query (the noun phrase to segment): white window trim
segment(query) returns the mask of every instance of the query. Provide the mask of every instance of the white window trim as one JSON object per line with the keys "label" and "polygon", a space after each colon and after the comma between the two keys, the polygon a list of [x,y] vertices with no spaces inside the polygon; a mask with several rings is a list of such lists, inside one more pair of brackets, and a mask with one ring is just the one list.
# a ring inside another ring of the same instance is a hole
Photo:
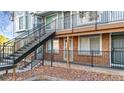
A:
{"label": "white window trim", "polygon": [[[24,28],[24,16],[20,16],[19,19],[18,23],[19,21],[19,30],[25,29]],[[20,18],[22,22],[22,25],[21,23],[22,28],[20,28]]]}
{"label": "white window trim", "polygon": [[[112,51],[112,35],[113,34],[109,33],[109,51],[111,51]],[[112,66],[112,61],[111,57],[112,59],[111,53],[112,52],[110,52],[109,56],[110,58],[109,62],[110,60],[110,66]]]}
{"label": "white window trim", "polygon": [[[50,42],[51,44],[51,40],[49,41],[47,41],[46,44],[46,53],[51,53],[51,47],[49,51],[48,48],[48,43]],[[60,47],[60,45],[59,45],[59,50],[56,51],[58,52],[54,51],[54,48],[53,50],[54,55],[55,54],[59,54],[60,52],[59,53]],[[60,42],[59,39],[52,39],[54,40],[58,40],[58,45],[59,44],[60,44],[59,42]]]}
{"label": "white window trim", "polygon": [[[97,36],[88,36],[86,38],[94,38],[94,37],[100,37],[100,50],[101,51],[100,54],[97,54],[97,56],[101,56],[102,55],[102,34],[99,35]],[[91,54],[82,54],[80,53],[81,49],[80,49],[80,38],[82,37],[78,36],[78,55],[91,55]],[[90,51],[89,49],[88,51]],[[90,40],[90,39],[87,39]],[[85,37],[84,37],[85,38]]]}
{"label": "white window trim", "polygon": [[[26,20],[27,22],[26,17],[28,15],[22,15],[18,17],[18,31],[16,32],[20,31],[18,32],[22,31],[26,31],[27,30],[26,27]],[[20,17],[23,17],[23,28],[21,30],[19,27],[20,23],[19,25],[19,21]]]}
{"label": "white window trim", "polygon": [[51,40],[48,40],[46,43],[46,53],[51,53],[49,51],[52,49],[49,50],[48,46],[50,41],[51,44]]}
{"label": "white window trim", "polygon": [[26,16],[26,13],[24,13],[20,15],[17,15],[13,18],[16,19],[17,19],[22,16]]}
{"label": "white window trim", "polygon": [[[59,39],[55,39],[52,41],[57,40],[58,40],[58,42],[59,46],[58,44],[59,48],[56,52],[56,49],[53,49],[53,53],[55,54],[59,54],[60,46],[60,45],[59,41],[60,43]],[[53,44],[54,46],[54,43]]]}

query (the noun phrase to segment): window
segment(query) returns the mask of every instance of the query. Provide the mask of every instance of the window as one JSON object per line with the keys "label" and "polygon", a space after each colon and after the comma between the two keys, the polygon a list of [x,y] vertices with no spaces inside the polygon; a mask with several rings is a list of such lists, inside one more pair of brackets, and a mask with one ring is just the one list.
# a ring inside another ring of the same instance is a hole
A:
{"label": "window", "polygon": [[23,16],[19,18],[19,29],[23,29]]}
{"label": "window", "polygon": [[41,25],[41,18],[37,17],[37,25]]}
{"label": "window", "polygon": [[[59,41],[60,40],[56,39],[54,40],[53,41],[53,52],[55,53],[59,53]],[[46,48],[48,53],[51,53],[51,41],[50,39],[47,43],[47,48]]]}
{"label": "window", "polygon": [[50,53],[51,51],[51,40],[48,40],[46,46],[47,51],[45,52]]}
{"label": "window", "polygon": [[59,53],[59,40],[53,40],[53,47],[54,53]]}
{"label": "window", "polygon": [[80,37],[79,41],[80,39],[79,44],[79,52],[80,50],[79,54],[91,54],[91,50],[92,51],[97,54],[100,54],[100,49],[101,51],[100,47],[100,43],[101,45],[100,40],[100,36],[92,36],[90,37]]}
{"label": "window", "polygon": [[[54,14],[46,17],[46,24],[50,24],[46,26],[46,29],[55,29],[55,22],[52,22],[54,20],[57,18],[57,14]],[[51,23],[52,22],[52,23]]]}
{"label": "window", "polygon": [[100,38],[98,37],[92,37],[94,38],[90,38],[90,50],[93,51],[100,51]]}

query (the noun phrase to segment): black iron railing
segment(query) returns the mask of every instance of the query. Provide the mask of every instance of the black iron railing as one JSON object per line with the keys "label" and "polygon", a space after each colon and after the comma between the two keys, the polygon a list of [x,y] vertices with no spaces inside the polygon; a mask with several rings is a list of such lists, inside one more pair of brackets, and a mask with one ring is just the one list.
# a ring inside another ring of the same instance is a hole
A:
{"label": "black iron railing", "polygon": [[[15,54],[17,54],[17,51],[22,51],[20,50],[25,49],[23,48],[30,45],[34,46],[33,45],[40,43],[40,39],[44,36],[44,34],[50,33],[46,30],[46,27],[50,25],[51,24],[55,23],[56,20],[55,20],[50,23],[43,25],[40,24],[36,26],[32,29],[25,32],[13,39],[8,41],[9,42],[5,42],[0,48],[0,57],[1,63],[11,64],[15,64],[14,62],[17,58]],[[30,50],[31,47],[28,47],[29,49],[24,50],[24,52],[28,50]],[[55,32],[55,27],[54,29],[49,32]],[[36,50],[35,48],[34,52]]]}
{"label": "black iron railing", "polygon": [[[36,44],[36,43],[40,42],[40,39],[45,33],[53,31],[63,31],[66,29],[70,29],[73,31],[74,28],[88,26],[92,26],[92,25],[96,27],[95,29],[97,29],[97,25],[106,23],[119,22],[124,21],[124,12],[122,11],[103,11],[99,12],[95,11],[88,11],[84,12],[76,14],[72,14],[71,16],[59,18],[49,23],[45,24],[40,24],[36,26],[34,26],[34,28],[25,32],[13,39],[8,41],[9,42],[4,43],[1,49],[0,54],[0,58],[3,62],[7,63],[13,63],[16,58],[15,56],[11,56],[11,60],[12,59],[14,60],[11,62],[9,58],[7,59],[8,56],[13,55],[18,51],[22,49],[23,47],[27,46],[32,43],[32,44]],[[108,56],[111,56],[115,58],[115,52],[103,51],[83,51],[69,50],[69,54],[74,54],[70,57],[74,57],[69,61],[75,63],[79,63],[83,64],[83,61],[79,61],[83,58],[85,59],[89,59],[88,62],[84,62],[85,65],[86,63],[92,66],[101,65],[99,64],[98,64],[97,65],[96,60],[100,61],[98,63],[101,63],[100,60],[104,61],[103,64],[105,61],[106,60],[104,59],[109,58],[107,61],[111,60],[117,65],[113,60],[118,60],[116,59],[110,59],[110,57]],[[50,60],[52,61],[56,60],[57,61],[65,61],[63,57],[65,56],[65,60],[67,56],[66,50],[59,50],[59,53],[65,53],[62,58],[61,56],[56,57],[58,53],[54,53],[54,51],[49,51],[51,52],[46,54],[54,54],[49,57],[50,58],[55,58]],[[122,64],[121,65],[120,67],[122,67],[123,60],[122,59],[118,65]],[[108,64],[104,64],[107,67],[111,67],[112,65]],[[50,55],[42,55],[44,56],[43,59]],[[77,56],[77,60],[73,59]],[[99,58],[101,57],[101,59],[98,59],[99,56]],[[101,64],[102,67],[104,65],[102,64]],[[122,54],[121,56],[123,57]],[[109,63],[111,62],[106,62]],[[102,57],[100,56],[102,55]],[[76,54],[78,55],[75,55]],[[60,59],[57,59],[58,58]],[[114,63],[113,65],[114,66]]]}
{"label": "black iron railing", "polygon": [[0,62],[2,62],[2,58],[3,58],[2,52],[3,46],[0,45]]}
{"label": "black iron railing", "polygon": [[63,30],[68,29],[72,30],[74,28],[89,26],[94,26],[102,24],[111,23],[124,21],[124,11],[84,11],[80,13],[73,14],[69,16],[64,17],[60,17],[56,19],[56,24],[51,24],[45,28],[47,29],[45,30],[50,30],[54,28],[56,25],[56,31],[65,31]]}
{"label": "black iron railing", "polygon": [[[69,51],[69,63],[72,64],[84,65],[87,66],[96,67],[111,68],[115,68],[124,69],[124,51],[92,51],[76,50],[53,50],[53,52],[49,52],[52,50],[48,50],[45,54],[45,58],[43,59],[47,62],[50,62],[51,64],[51,60],[54,67],[54,63],[67,63],[67,54]],[[58,52],[55,51],[60,51]]]}

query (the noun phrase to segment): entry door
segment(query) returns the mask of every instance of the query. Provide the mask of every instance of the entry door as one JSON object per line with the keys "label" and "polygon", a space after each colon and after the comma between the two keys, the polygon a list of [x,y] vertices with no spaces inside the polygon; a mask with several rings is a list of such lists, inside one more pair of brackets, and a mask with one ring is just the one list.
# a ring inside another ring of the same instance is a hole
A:
{"label": "entry door", "polygon": [[66,29],[70,28],[70,12],[64,12],[64,29]]}
{"label": "entry door", "polygon": [[[69,50],[70,61],[73,61],[73,41],[74,40],[70,39],[69,44],[69,49],[70,51]],[[66,62],[67,58],[67,39],[64,39],[64,52],[63,50],[64,54],[64,59]]]}
{"label": "entry door", "polygon": [[111,61],[112,59],[112,63],[115,67],[115,65],[119,66],[117,65],[121,66],[119,65],[124,65],[124,34],[123,36],[121,35],[119,36],[112,36],[112,51],[111,56],[112,54],[112,58]]}

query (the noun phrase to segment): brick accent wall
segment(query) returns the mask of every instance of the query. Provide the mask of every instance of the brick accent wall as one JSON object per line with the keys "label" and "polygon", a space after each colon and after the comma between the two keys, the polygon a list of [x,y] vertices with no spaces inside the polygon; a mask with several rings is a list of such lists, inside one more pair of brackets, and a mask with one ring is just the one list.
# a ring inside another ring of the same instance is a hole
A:
{"label": "brick accent wall", "polygon": [[77,53],[79,52],[75,50],[78,50],[78,37],[74,37],[73,39],[74,43],[73,41],[74,45],[74,62],[76,63],[85,64],[89,64],[87,65],[91,64],[102,65],[100,66],[104,65],[109,66],[109,59],[110,61],[109,56],[109,51],[108,53],[109,49],[109,34],[102,34],[102,54],[100,55],[94,55],[93,57],[90,55],[81,55]]}

